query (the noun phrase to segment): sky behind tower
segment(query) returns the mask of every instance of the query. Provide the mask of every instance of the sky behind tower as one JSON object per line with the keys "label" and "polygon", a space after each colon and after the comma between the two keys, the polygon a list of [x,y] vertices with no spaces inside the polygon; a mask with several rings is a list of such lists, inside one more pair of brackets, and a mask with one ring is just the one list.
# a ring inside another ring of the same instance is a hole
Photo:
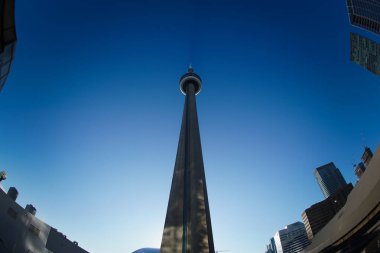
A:
{"label": "sky behind tower", "polygon": [[263,252],[276,230],[301,219],[302,211],[324,198],[313,175],[314,168],[333,161],[348,182],[356,182],[352,165],[359,161],[365,144],[375,150],[380,141],[380,78],[349,61],[349,32],[353,31],[379,42],[380,38],[349,25],[345,1],[253,1],[233,0],[210,1],[96,0],[36,1],[16,0],[17,49],[12,71],[0,95],[0,166],[8,170],[8,178],[4,183],[5,188],[15,186],[20,192],[18,202],[24,206],[30,203],[37,207],[37,217],[61,231],[91,253],[129,253],[139,248],[160,246],[178,141],[184,98],[179,89],[179,79],[190,63],[203,80],[203,90],[197,97],[198,113],[215,246],[217,250],[228,250],[232,253]]}

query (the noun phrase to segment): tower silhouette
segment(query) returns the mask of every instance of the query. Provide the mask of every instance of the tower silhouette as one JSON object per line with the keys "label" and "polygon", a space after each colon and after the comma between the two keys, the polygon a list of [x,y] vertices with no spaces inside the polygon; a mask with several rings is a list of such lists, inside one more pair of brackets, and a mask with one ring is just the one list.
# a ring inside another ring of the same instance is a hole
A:
{"label": "tower silhouette", "polygon": [[187,73],[180,78],[180,89],[185,96],[185,103],[175,165],[166,217],[160,251],[162,253],[215,253],[212,231],[207,191],[201,146],[200,136],[196,105],[196,96],[201,91],[202,83],[201,78],[196,74],[190,65]]}

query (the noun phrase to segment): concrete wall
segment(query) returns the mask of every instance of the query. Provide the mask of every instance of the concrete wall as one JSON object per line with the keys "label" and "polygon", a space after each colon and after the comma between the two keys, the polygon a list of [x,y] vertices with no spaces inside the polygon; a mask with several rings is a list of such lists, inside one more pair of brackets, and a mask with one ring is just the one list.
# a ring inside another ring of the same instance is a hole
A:
{"label": "concrete wall", "polygon": [[37,218],[19,205],[7,195],[2,187],[0,187],[0,253],[89,253],[82,249],[75,243],[70,241],[64,235]]}
{"label": "concrete wall", "polygon": [[8,197],[4,191],[0,189],[0,242],[2,249],[5,253],[9,252],[16,253],[32,252],[49,253],[45,249],[48,235],[50,231],[50,226],[49,226],[28,212],[14,201]]}

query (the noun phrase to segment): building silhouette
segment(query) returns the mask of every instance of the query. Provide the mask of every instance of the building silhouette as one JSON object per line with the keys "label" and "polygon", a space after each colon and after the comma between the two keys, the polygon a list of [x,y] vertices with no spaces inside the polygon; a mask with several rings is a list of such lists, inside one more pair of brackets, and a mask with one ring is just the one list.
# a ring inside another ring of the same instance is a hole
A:
{"label": "building silhouette", "polygon": [[68,240],[67,237],[56,229],[50,226],[36,217],[37,210],[34,206],[29,204],[24,208],[19,205],[16,201],[18,194],[16,187],[10,187],[7,194],[0,184],[0,253],[75,253],[88,253],[88,252],[79,247],[77,242]]}
{"label": "building silhouette", "polygon": [[187,73],[180,78],[180,89],[185,96],[185,102],[178,146],[170,194],[165,223],[160,250],[161,253],[215,253],[213,238],[205,175],[201,146],[200,136],[196,105],[196,95],[200,92],[202,83],[200,77],[194,73],[192,68],[190,67]]}
{"label": "building silhouette", "polygon": [[347,0],[347,4],[349,19],[352,25],[362,28],[375,33],[380,34],[380,0]]}
{"label": "building silhouette", "polygon": [[345,186],[341,188],[331,195],[326,199],[313,205],[305,210],[302,214],[302,218],[305,225],[306,230],[309,240],[312,240],[317,233],[332,219],[345,204],[347,200],[349,194],[353,188],[353,185],[350,183]]}
{"label": "building silhouette", "polygon": [[339,211],[314,237],[311,244],[305,249],[305,253],[331,253],[342,252],[346,253],[369,252],[380,252],[380,199],[380,175],[379,171],[380,165],[380,145],[379,145],[364,173],[359,180],[348,196],[345,204]]}
{"label": "building silhouette", "polygon": [[334,163],[331,162],[327,164],[319,167],[318,167],[314,172],[317,182],[322,192],[326,199],[327,198],[333,194],[339,189],[345,186],[346,182],[339,170],[335,167]]}
{"label": "building silhouette", "polygon": [[309,239],[308,239],[304,224],[301,222],[297,222],[287,226],[283,229],[276,232],[274,238],[277,253],[295,253],[302,252],[310,243]]}
{"label": "building silhouette", "polygon": [[0,91],[1,91],[5,83],[10,72],[15,50],[16,36],[15,26],[14,9],[14,0],[0,0]]}
{"label": "building silhouette", "polygon": [[380,44],[363,36],[354,33],[350,33],[350,60],[368,70],[374,74],[380,76]]}

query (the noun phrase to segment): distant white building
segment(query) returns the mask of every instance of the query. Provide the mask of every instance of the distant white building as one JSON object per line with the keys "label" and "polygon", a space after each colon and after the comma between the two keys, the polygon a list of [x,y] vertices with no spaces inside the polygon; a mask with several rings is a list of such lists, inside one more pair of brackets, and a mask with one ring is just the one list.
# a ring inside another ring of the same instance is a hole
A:
{"label": "distant white building", "polygon": [[308,239],[305,227],[302,222],[296,222],[285,227],[284,229],[277,231],[274,237],[276,249],[277,249],[277,253],[295,253],[302,252],[310,243],[309,239]]}
{"label": "distant white building", "polygon": [[160,253],[160,249],[156,248],[143,248],[138,250],[137,250],[131,253]]}
{"label": "distant white building", "polygon": [[24,208],[17,204],[16,201],[18,194],[16,188],[11,187],[6,194],[5,191],[0,185],[0,253],[88,253],[88,252],[79,247],[77,242],[73,242],[67,239],[66,236],[56,230],[36,217],[36,210],[32,205],[28,205]]}

